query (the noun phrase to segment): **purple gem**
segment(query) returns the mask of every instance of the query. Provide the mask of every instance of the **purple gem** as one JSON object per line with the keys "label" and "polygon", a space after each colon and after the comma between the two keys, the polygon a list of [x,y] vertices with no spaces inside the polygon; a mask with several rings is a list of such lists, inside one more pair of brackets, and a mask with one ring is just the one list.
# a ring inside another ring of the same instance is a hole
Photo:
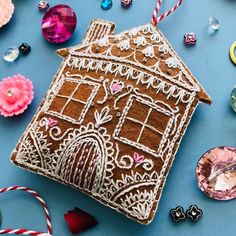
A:
{"label": "purple gem", "polygon": [[236,148],[225,146],[221,147],[214,148],[205,153],[200,159],[197,166],[196,171],[196,176],[199,188],[207,195],[212,198],[218,200],[228,200],[236,198]]}
{"label": "purple gem", "polygon": [[121,6],[124,8],[129,8],[132,4],[132,0],[121,0]]}
{"label": "purple gem", "polygon": [[189,46],[192,46],[196,44],[197,40],[196,34],[192,32],[190,33],[186,33],[184,36],[184,43]]}
{"label": "purple gem", "polygon": [[43,0],[41,0],[38,5],[38,9],[43,12],[44,11],[46,11],[49,7],[49,3],[47,1]]}
{"label": "purple gem", "polygon": [[53,7],[48,10],[45,14],[43,18],[41,26],[42,28],[42,33],[44,37],[48,42],[53,43],[62,43],[68,40],[72,35],[75,30],[77,22],[76,14],[75,13],[72,8],[66,5],[64,5],[60,4]]}

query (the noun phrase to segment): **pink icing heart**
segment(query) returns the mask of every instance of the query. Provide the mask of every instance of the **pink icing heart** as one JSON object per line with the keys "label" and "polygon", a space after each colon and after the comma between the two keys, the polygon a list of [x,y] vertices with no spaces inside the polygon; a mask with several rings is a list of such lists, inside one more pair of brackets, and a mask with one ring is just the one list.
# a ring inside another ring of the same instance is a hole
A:
{"label": "pink icing heart", "polygon": [[58,121],[51,118],[48,118],[47,122],[48,120],[48,126],[51,128],[57,125]]}
{"label": "pink icing heart", "polygon": [[120,82],[113,82],[111,86],[112,95],[113,94],[115,94],[122,90],[123,86],[124,85]]}
{"label": "pink icing heart", "polygon": [[142,155],[137,154],[139,153],[134,152],[133,158],[135,163],[138,164],[139,164],[144,161],[144,156]]}

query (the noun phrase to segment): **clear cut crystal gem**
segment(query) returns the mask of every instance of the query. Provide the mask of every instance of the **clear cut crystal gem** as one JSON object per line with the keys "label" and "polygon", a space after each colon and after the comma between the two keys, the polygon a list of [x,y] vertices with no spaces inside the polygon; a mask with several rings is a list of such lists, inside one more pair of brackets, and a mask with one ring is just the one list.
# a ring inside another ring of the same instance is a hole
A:
{"label": "clear cut crystal gem", "polygon": [[4,61],[9,62],[14,62],[18,57],[20,52],[19,51],[17,47],[11,47],[7,49],[6,49],[4,53],[3,52],[3,57]]}
{"label": "clear cut crystal gem", "polygon": [[226,146],[214,148],[205,153],[200,159],[197,166],[196,171],[196,176],[199,188],[208,196],[214,199],[221,200],[228,200],[236,198],[236,148]]}
{"label": "clear cut crystal gem", "polygon": [[212,30],[217,31],[219,29],[220,25],[219,20],[218,19],[214,17],[210,17],[208,21],[209,26]]}
{"label": "clear cut crystal gem", "polygon": [[232,109],[236,112],[236,87],[232,90],[231,95],[231,105]]}

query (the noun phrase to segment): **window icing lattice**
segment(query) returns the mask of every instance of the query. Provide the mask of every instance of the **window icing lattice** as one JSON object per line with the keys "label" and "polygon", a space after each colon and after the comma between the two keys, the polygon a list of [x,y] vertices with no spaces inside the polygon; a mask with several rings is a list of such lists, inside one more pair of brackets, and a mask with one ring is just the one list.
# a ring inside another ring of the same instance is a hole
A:
{"label": "window icing lattice", "polygon": [[133,94],[129,99],[125,108],[122,116],[120,120],[114,133],[114,138],[124,143],[135,147],[153,155],[157,157],[162,157],[163,147],[168,138],[171,124],[173,123],[173,115],[170,111],[144,99]]}
{"label": "window icing lattice", "polygon": [[74,79],[72,78],[65,78],[61,84],[57,92],[54,94],[50,104],[46,113],[56,116],[60,118],[76,124],[82,123],[87,112],[92,103],[93,100],[99,88],[99,84],[95,83],[91,81]]}

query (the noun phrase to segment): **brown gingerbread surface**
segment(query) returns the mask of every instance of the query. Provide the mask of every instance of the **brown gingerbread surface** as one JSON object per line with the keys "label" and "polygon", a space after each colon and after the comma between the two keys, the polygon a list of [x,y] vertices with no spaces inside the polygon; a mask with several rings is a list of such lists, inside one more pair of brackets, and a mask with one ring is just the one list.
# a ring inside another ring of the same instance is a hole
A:
{"label": "brown gingerbread surface", "polygon": [[81,45],[72,48],[59,50],[59,54],[65,58],[36,114],[23,135],[12,155],[12,161],[17,165],[76,188],[133,219],[144,224],[151,222],[157,209],[166,179],[183,135],[194,111],[199,102],[211,103],[211,99],[178,56],[160,31],[150,24],[132,29],[113,36],[114,27],[113,23],[100,20],[93,20]]}

